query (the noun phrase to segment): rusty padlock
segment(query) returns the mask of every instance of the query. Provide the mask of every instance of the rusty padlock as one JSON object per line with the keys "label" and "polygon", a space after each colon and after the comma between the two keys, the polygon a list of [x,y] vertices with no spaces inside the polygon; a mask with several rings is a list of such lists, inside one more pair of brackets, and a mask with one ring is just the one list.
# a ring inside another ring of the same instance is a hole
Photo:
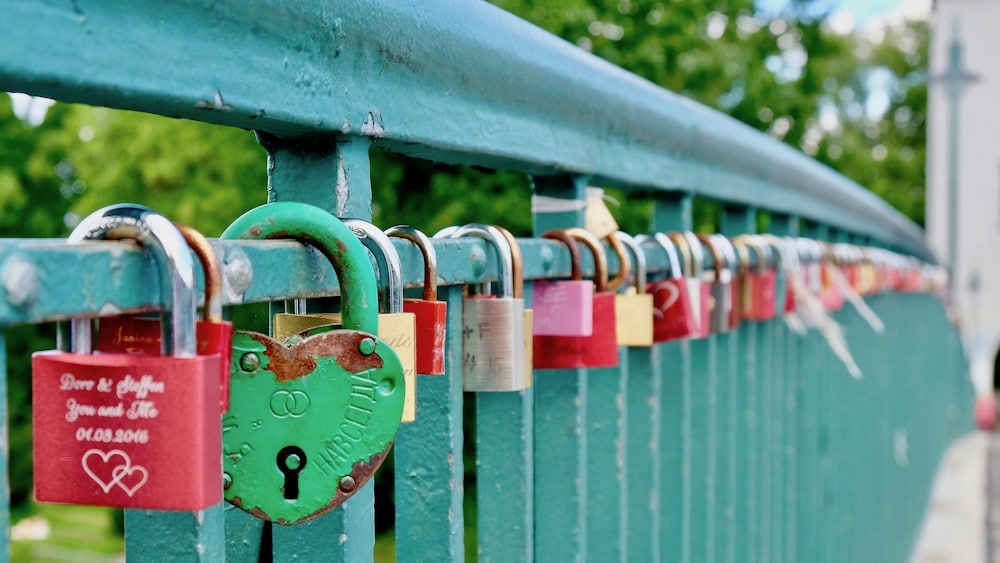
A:
{"label": "rusty padlock", "polygon": [[219,354],[196,355],[194,265],[182,234],[167,219],[145,207],[126,204],[106,207],[86,217],[69,236],[69,243],[113,237],[134,239],[151,255],[170,281],[171,307],[171,355],[120,353],[92,354],[92,320],[75,318],[71,324],[72,352],[54,351],[34,353],[32,360],[34,456],[36,497],[39,501],[164,510],[201,510],[221,501],[220,416]]}

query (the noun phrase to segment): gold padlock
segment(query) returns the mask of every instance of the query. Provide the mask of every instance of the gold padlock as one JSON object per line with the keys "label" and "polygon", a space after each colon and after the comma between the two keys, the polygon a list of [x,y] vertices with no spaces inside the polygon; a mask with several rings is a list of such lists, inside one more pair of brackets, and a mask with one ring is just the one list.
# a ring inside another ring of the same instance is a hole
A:
{"label": "gold padlock", "polygon": [[[618,344],[622,346],[647,347],[653,345],[653,295],[646,292],[647,281],[645,256],[640,245],[629,235],[620,231],[616,235],[617,240],[632,253],[634,261],[635,284],[626,288],[624,293],[616,295],[615,309],[616,313],[616,331]],[[624,254],[619,254],[620,263],[626,263],[628,257]],[[613,247],[617,251],[621,246]]]}

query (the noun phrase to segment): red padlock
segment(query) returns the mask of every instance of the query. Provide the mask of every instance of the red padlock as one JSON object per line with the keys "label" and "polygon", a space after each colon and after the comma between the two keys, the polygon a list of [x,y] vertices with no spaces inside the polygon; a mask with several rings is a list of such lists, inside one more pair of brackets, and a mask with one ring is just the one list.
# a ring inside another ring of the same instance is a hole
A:
{"label": "red padlock", "polygon": [[775,270],[771,269],[768,263],[772,257],[768,246],[753,235],[741,235],[732,240],[737,247],[752,248],[757,256],[756,268],[751,269],[748,264],[742,267],[740,308],[742,319],[762,321],[773,319],[776,315],[776,288],[777,282]]}
{"label": "red padlock", "polygon": [[822,304],[827,311],[838,311],[844,308],[845,297],[836,277],[836,272],[834,271],[838,266],[828,259],[823,261],[822,266],[822,285],[819,297]]}
{"label": "red padlock", "polygon": [[406,298],[403,302],[403,312],[415,314],[416,371],[420,374],[433,375],[444,375],[444,352],[447,316],[447,302],[437,300],[437,267],[436,252],[430,239],[420,231],[407,225],[398,225],[385,230],[387,236],[407,239],[416,245],[421,251],[424,262],[424,286],[422,299]]}
{"label": "red padlock", "polygon": [[[197,355],[219,354],[220,360],[220,406],[222,413],[229,410],[229,388],[233,324],[222,319],[222,269],[209,241],[198,231],[188,226],[175,223],[188,245],[195,253],[202,265],[205,284],[205,305],[203,309],[203,320],[196,322]],[[139,353],[154,355],[163,355],[162,327],[159,318],[132,316],[116,316],[102,319],[99,326],[97,348],[98,352]],[[115,238],[113,233],[109,238]]]}
{"label": "red padlock", "polygon": [[669,278],[648,282],[647,292],[653,295],[654,335],[654,342],[662,342],[691,337],[697,334],[699,329],[688,288],[677,252],[677,248],[668,236],[662,233],[655,233],[652,237],[668,254]]}
{"label": "red padlock", "polygon": [[586,230],[579,228],[565,229],[566,234],[587,246],[593,252],[595,267],[595,291],[592,308],[594,332],[589,336],[533,336],[534,369],[554,369],[612,367],[617,366],[619,361],[616,331],[615,293],[608,290],[608,270],[606,256],[599,240]]}
{"label": "red padlock", "polygon": [[196,355],[194,269],[182,235],[167,219],[140,205],[118,205],[105,208],[85,218],[68,238],[70,242],[105,238],[112,233],[135,239],[161,262],[169,262],[172,279],[172,356],[120,353],[91,354],[91,319],[74,319],[71,328],[72,352],[50,351],[33,354],[32,364],[34,458],[36,497],[38,501],[164,510],[202,510],[222,500],[221,465],[221,431],[219,405],[219,355]]}
{"label": "red padlock", "polygon": [[669,235],[678,245],[686,259],[686,266],[687,272],[686,279],[692,299],[692,304],[698,326],[697,332],[692,336],[696,338],[706,338],[711,334],[710,325],[710,318],[713,300],[710,282],[704,279],[704,253],[697,235],[689,231],[669,233]]}

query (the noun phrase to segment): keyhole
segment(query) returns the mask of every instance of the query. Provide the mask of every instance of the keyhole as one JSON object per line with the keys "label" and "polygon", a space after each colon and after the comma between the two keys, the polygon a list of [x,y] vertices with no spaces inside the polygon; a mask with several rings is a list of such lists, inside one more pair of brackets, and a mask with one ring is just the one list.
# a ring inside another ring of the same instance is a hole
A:
{"label": "keyhole", "polygon": [[277,466],[284,476],[284,498],[288,500],[294,500],[298,498],[299,494],[298,475],[306,465],[306,456],[303,450],[297,446],[290,445],[283,448],[278,452],[276,459]]}

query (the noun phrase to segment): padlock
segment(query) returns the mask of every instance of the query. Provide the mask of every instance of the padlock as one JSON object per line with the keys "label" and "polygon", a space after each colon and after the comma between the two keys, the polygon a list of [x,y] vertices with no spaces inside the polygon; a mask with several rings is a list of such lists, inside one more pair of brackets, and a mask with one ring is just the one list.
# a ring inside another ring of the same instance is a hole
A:
{"label": "padlock", "polygon": [[463,386],[466,391],[488,392],[501,391],[520,391],[527,388],[525,365],[524,308],[523,298],[515,298],[515,281],[521,274],[522,265],[515,260],[509,244],[499,230],[489,225],[471,224],[452,230],[446,235],[439,233],[434,237],[451,236],[455,238],[472,237],[479,238],[487,242],[487,246],[493,248],[498,260],[498,295],[468,295],[463,301],[462,323],[463,361]]}
{"label": "padlock", "polygon": [[375,279],[365,247],[345,224],[321,208],[298,202],[276,202],[247,211],[223,232],[222,239],[292,239],[311,244],[331,262],[340,284],[342,328],[291,340],[286,344],[257,332],[238,331],[234,334],[230,412],[223,418],[223,462],[226,501],[259,518],[287,526],[306,521],[334,509],[363,487],[388,455],[401,419],[405,390],[403,367],[396,352],[378,336],[377,295]]}
{"label": "padlock", "polygon": [[834,269],[839,268],[834,254],[831,245],[827,244],[821,246],[822,251],[821,274],[821,287],[819,295],[820,300],[826,310],[831,312],[843,309],[845,300],[842,290],[836,279]]}
{"label": "padlock", "polygon": [[753,235],[739,235],[732,240],[737,248],[744,247],[753,249],[756,255],[756,267],[745,269],[741,282],[740,310],[743,319],[762,321],[773,319],[776,315],[776,272],[768,266],[771,256],[769,247]]}
{"label": "padlock", "polygon": [[580,254],[576,241],[561,230],[551,230],[541,234],[542,238],[557,240],[565,244],[569,250],[571,261],[571,280],[536,281],[533,288],[532,305],[534,310],[533,327],[533,334],[537,336],[590,336],[593,332],[593,306],[594,281],[583,279],[580,263]]}
{"label": "padlock", "polygon": [[[196,322],[197,355],[219,354],[220,358],[220,402],[221,412],[228,411],[232,332],[232,323],[222,319],[222,268],[209,242],[199,231],[188,226],[175,223],[188,245],[199,259],[203,268],[205,287],[205,304],[203,308],[203,320]],[[163,355],[162,329],[160,319],[146,316],[118,316],[102,319],[99,326],[97,348],[98,352],[141,353],[155,355]],[[115,239],[116,235],[113,231],[108,238]]]}
{"label": "padlock", "polygon": [[705,332],[707,328],[707,315],[709,311],[710,288],[704,285],[700,278],[703,260],[700,244],[693,235],[689,238],[685,232],[671,232],[666,235],[673,241],[678,251],[695,321],[694,324],[695,328],[689,338],[701,338],[707,336]]}
{"label": "padlock", "polygon": [[619,361],[616,331],[615,306],[615,294],[607,291],[608,275],[607,259],[600,241],[587,230],[580,228],[565,229],[567,235],[584,244],[594,254],[595,272],[595,290],[592,307],[594,332],[589,336],[535,336],[534,347],[537,351],[534,362],[535,369],[558,369],[612,367],[617,366]]}
{"label": "padlock", "polygon": [[654,233],[651,238],[645,235],[638,236],[637,241],[653,240],[667,253],[669,269],[668,278],[647,283],[647,290],[653,297],[654,343],[692,337],[698,333],[699,329],[688,288],[674,242],[664,233]]}
{"label": "padlock", "polygon": [[[511,252],[513,268],[513,298],[523,300],[523,258],[519,244],[510,231],[498,225],[492,225],[506,240]],[[533,349],[533,328],[534,310],[525,306],[523,310],[523,338],[524,354],[525,388],[531,387],[532,383]]]}
{"label": "padlock", "polygon": [[641,247],[635,239],[626,233],[620,231],[615,234],[619,240],[633,255],[635,283],[627,287],[624,293],[617,294],[615,298],[616,326],[616,333],[619,346],[647,347],[653,345],[653,296],[647,292],[647,269],[645,255]]}
{"label": "padlock", "polygon": [[698,234],[698,239],[709,249],[713,257],[713,270],[710,290],[712,303],[708,323],[710,331],[714,333],[727,333],[731,329],[730,322],[733,306],[732,295],[732,270],[726,259],[719,239],[720,235],[704,235]]}
{"label": "padlock", "polygon": [[437,263],[436,252],[429,238],[420,231],[407,225],[397,225],[385,231],[387,236],[403,238],[415,244],[421,252],[424,262],[424,283],[422,299],[406,298],[403,302],[403,311],[415,314],[416,332],[415,336],[416,352],[416,370],[418,374],[433,375],[444,375],[444,355],[447,314],[447,302],[437,300]]}
{"label": "padlock", "polygon": [[219,421],[220,412],[219,355],[196,355],[194,266],[183,236],[167,219],[143,206],[127,204],[106,207],[84,218],[68,238],[69,243],[112,237],[133,239],[155,257],[161,271],[169,273],[171,302],[171,356],[124,353],[89,354],[93,343],[91,319],[74,319],[71,324],[72,352],[52,351],[35,353],[32,358],[33,419],[35,490],[38,501],[163,510],[201,510],[220,502],[222,496]]}
{"label": "padlock", "polygon": [[793,276],[802,276],[797,256],[788,239],[769,234],[760,235],[771,247],[773,252],[778,256],[776,263],[780,263],[781,272],[783,280],[779,279],[776,295],[776,304],[780,307],[779,311],[785,314],[795,313],[796,307],[796,302],[791,280]]}
{"label": "padlock", "polygon": [[[351,229],[374,258],[379,274],[379,303],[378,332],[379,338],[388,343],[396,353],[403,365],[406,388],[401,422],[406,423],[414,422],[416,415],[416,363],[415,314],[403,311],[402,271],[398,255],[387,235],[370,223],[355,219],[343,219],[344,224]],[[301,337],[341,327],[342,318],[339,313],[299,314],[277,314],[274,318],[274,334],[276,339],[283,341],[297,335]]]}

